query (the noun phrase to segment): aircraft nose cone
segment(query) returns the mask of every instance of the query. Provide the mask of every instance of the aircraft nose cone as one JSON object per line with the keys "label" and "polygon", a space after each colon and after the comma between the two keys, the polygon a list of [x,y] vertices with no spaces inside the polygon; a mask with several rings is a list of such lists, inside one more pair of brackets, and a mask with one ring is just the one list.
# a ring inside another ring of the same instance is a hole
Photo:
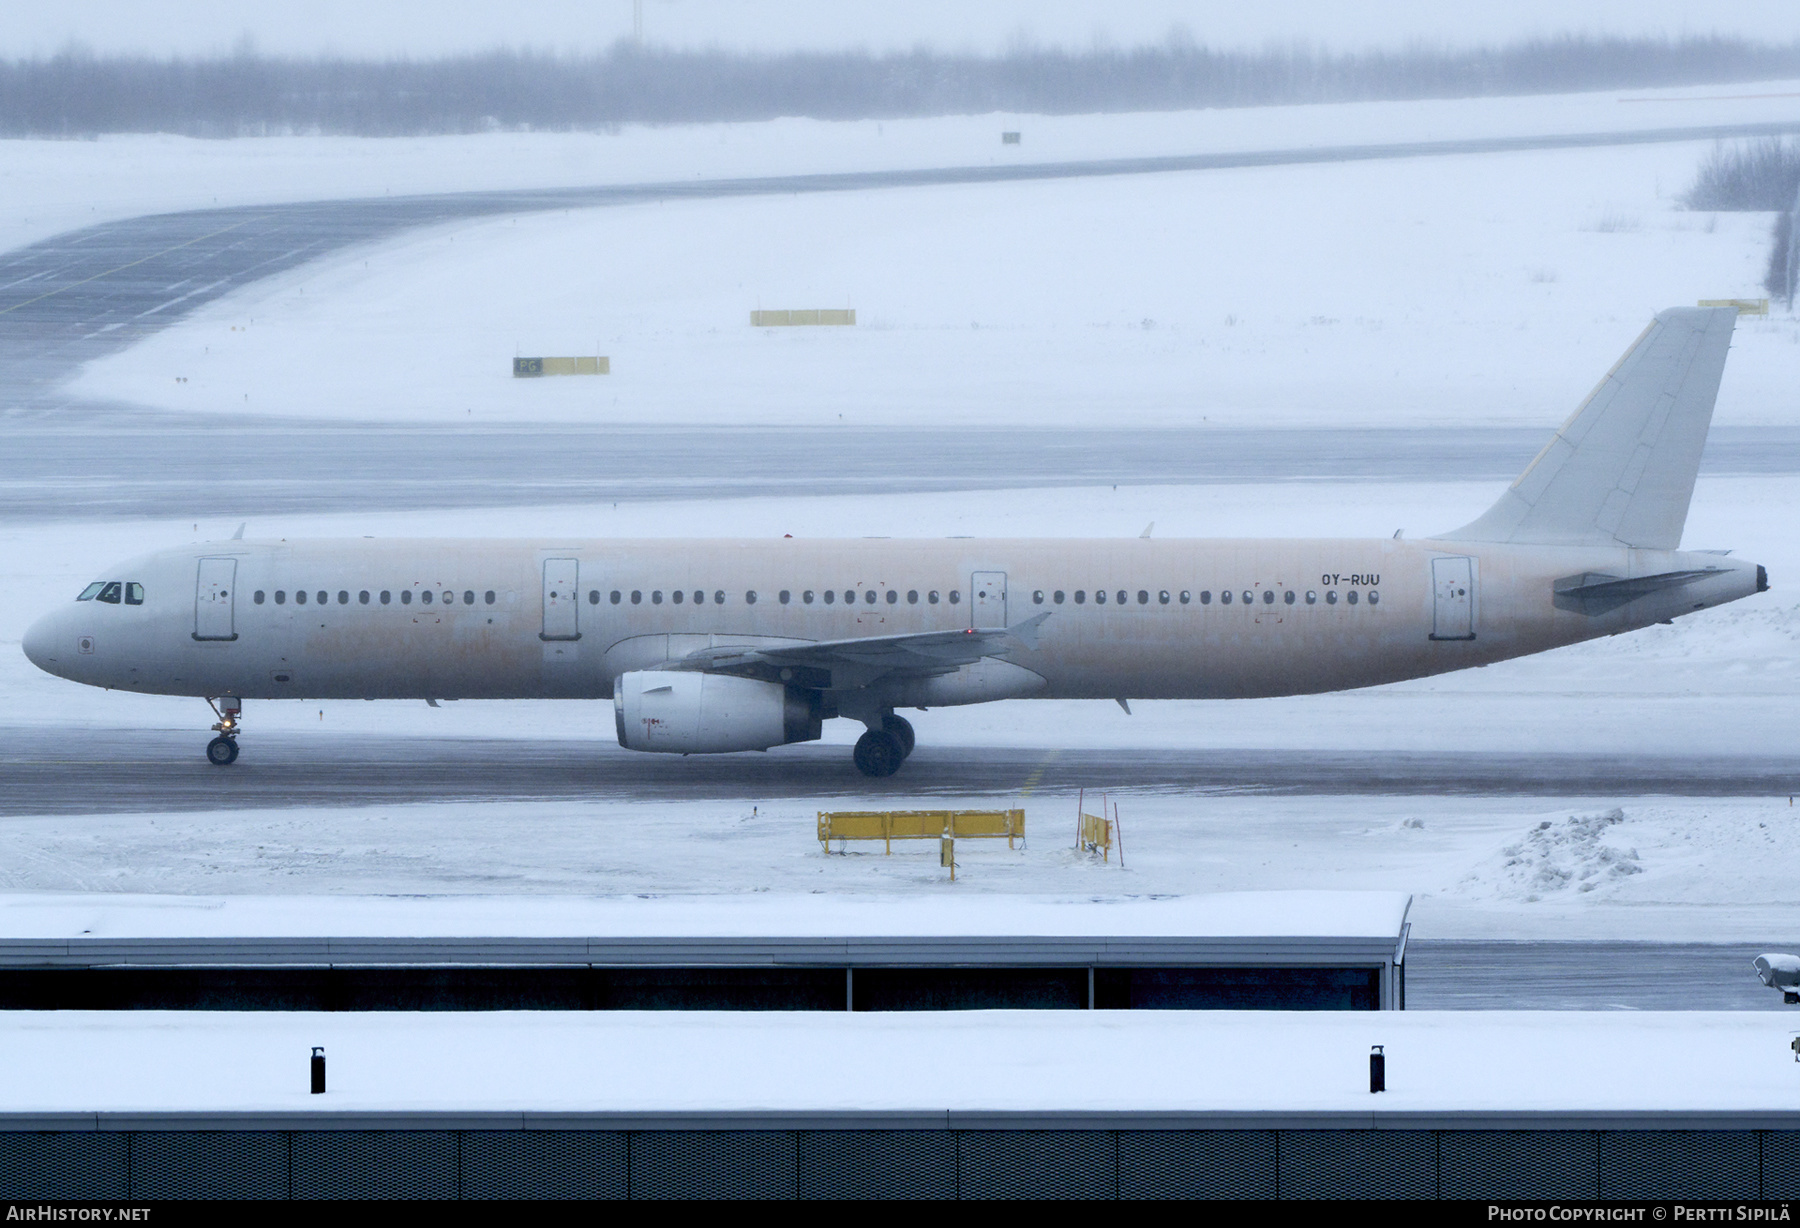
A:
{"label": "aircraft nose cone", "polygon": [[25,656],[37,667],[49,673],[61,675],[63,671],[58,668],[57,658],[59,654],[55,626],[56,616],[50,615],[38,619],[27,628],[22,639],[22,646]]}

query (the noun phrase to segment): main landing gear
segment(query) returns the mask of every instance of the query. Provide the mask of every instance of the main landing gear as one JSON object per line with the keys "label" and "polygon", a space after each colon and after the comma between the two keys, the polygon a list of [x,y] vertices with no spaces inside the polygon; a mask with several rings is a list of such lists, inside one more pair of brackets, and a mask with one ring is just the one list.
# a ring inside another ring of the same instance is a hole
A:
{"label": "main landing gear", "polygon": [[241,700],[236,697],[226,696],[214,701],[211,697],[206,700],[220,720],[211,727],[218,735],[207,744],[206,753],[208,760],[216,766],[227,766],[235,762],[238,756],[237,736],[240,729],[242,708]]}
{"label": "main landing gear", "polygon": [[870,728],[858,739],[853,751],[853,759],[856,767],[865,776],[879,778],[893,775],[913,750],[915,743],[914,732],[909,722],[889,712],[883,716],[880,729]]}

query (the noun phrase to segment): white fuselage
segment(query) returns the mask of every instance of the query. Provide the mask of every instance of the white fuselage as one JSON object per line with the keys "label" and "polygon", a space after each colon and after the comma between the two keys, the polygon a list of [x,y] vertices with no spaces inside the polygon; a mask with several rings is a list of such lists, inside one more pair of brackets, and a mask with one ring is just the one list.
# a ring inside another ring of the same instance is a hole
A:
{"label": "white fuselage", "polygon": [[[117,565],[103,579],[142,584],[141,605],[72,599],[31,626],[24,649],[44,670],[91,685],[150,693],[243,698],[607,698],[618,674],[655,667],[716,644],[788,644],[1016,624],[1045,612],[1034,646],[1019,645],[993,670],[967,669],[927,690],[900,688],[881,700],[891,708],[1006,698],[1232,698],[1336,691],[1471,667],[1647,625],[1757,592],[1757,568],[1716,554],[1416,540],[878,539],[854,540],[351,540],[232,541],[159,553]],[[1558,607],[1557,582],[1587,573],[1629,577],[1704,569],[1705,577],[1597,612]],[[870,683],[846,677],[815,682],[823,692]]]}

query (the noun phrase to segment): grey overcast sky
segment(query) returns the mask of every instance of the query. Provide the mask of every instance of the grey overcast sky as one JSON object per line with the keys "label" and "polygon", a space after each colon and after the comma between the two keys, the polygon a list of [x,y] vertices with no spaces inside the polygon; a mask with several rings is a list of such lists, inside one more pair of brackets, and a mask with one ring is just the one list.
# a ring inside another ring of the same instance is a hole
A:
{"label": "grey overcast sky", "polygon": [[[755,51],[866,49],[879,52],[925,46],[939,51],[993,53],[1021,43],[1078,50],[1159,42],[1177,28],[1198,42],[1226,49],[1302,42],[1318,48],[1347,51],[1419,43],[1450,46],[1505,42],[1545,34],[1670,35],[1719,33],[1780,42],[1800,40],[1800,0],[1517,0],[1479,5],[1442,0],[1300,0],[1263,4],[1209,0],[906,0],[902,3],[862,3],[855,0],[642,0],[645,42],[657,46]],[[222,0],[0,0],[0,57],[50,55],[76,44],[96,53],[201,56],[224,53],[245,42],[266,54],[429,57],[503,47],[572,53],[600,51],[632,35],[634,0],[390,0],[262,0],[254,4]]]}

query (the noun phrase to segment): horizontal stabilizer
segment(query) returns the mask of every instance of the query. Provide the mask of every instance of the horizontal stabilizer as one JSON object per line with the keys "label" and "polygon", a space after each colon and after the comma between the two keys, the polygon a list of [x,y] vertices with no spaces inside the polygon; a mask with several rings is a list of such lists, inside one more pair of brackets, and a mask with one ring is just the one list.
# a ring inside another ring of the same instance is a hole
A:
{"label": "horizontal stabilizer", "polygon": [[1737,312],[1734,307],[1717,308],[1676,308],[1663,310],[1502,497],[1484,515],[1444,539],[1507,543],[1621,546],[1673,550],[1679,546]]}
{"label": "horizontal stabilizer", "polygon": [[1721,572],[1721,567],[1668,572],[1629,578],[1623,578],[1601,573],[1584,573],[1554,582],[1554,603],[1557,608],[1593,615],[1606,613],[1642,596],[1681,586]]}

